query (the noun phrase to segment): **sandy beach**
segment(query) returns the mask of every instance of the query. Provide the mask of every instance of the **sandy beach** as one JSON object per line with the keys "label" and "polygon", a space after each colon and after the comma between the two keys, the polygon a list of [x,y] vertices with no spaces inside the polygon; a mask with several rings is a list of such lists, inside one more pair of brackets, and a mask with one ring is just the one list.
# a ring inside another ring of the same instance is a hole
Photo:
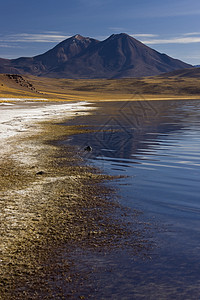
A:
{"label": "sandy beach", "polygon": [[[83,164],[83,160],[77,153],[75,148],[71,146],[58,147],[49,141],[55,141],[71,134],[84,132],[84,128],[57,125],[59,121],[79,115],[89,113],[91,108],[85,102],[59,104],[27,102],[6,103],[0,106],[0,137],[1,141],[0,176],[0,266],[0,298],[5,300],[16,299],[45,299],[49,299],[69,295],[77,298],[82,296],[79,291],[80,279],[84,278],[83,274],[76,275],[71,271],[70,254],[73,247],[80,249],[92,249],[96,251],[106,251],[114,247],[120,248],[125,243],[130,246],[133,253],[141,253],[146,252],[149,246],[142,237],[141,230],[133,226],[134,230],[128,228],[126,218],[130,221],[130,217],[127,211],[121,210],[114,197],[111,189],[104,185],[104,181],[114,179],[109,176],[101,174],[90,166]],[[60,279],[66,290],[61,291],[56,289],[55,284],[60,284]],[[63,246],[68,254],[62,259]],[[73,264],[79,263],[76,257]],[[52,279],[56,283],[51,285]]]}
{"label": "sandy beach", "polygon": [[[58,150],[52,146],[44,145],[44,140],[49,139],[51,134],[43,133],[43,139],[41,134],[42,130],[41,122],[58,121],[72,117],[78,114],[84,114],[88,113],[90,109],[87,105],[89,103],[71,103],[59,104],[39,102],[24,102],[21,98],[13,103],[1,103],[0,108],[0,138],[1,142],[0,157],[0,250],[0,298],[3,299],[28,299],[16,289],[17,282],[29,289],[25,283],[25,276],[32,276],[36,272],[39,265],[44,258],[42,254],[45,247],[48,255],[48,251],[52,246],[52,237],[48,238],[45,231],[49,228],[49,223],[52,223],[53,231],[58,225],[51,219],[54,218],[63,220],[58,208],[61,197],[59,193],[64,193],[66,182],[68,185],[68,194],[75,198],[77,197],[76,193],[78,188],[76,176],[72,171],[64,172],[53,166],[54,155]],[[61,233],[61,228],[57,229],[60,233],[56,234],[58,240]]]}

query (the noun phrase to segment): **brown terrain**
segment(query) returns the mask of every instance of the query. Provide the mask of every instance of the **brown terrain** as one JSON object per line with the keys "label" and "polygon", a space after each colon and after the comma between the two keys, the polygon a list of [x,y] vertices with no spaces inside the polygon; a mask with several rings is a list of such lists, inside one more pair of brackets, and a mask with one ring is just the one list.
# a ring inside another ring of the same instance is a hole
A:
{"label": "brown terrain", "polygon": [[170,99],[199,98],[200,92],[200,79],[198,75],[200,68],[178,71],[160,76],[124,79],[81,79],[77,80],[71,79],[58,79],[30,76],[26,76],[7,74],[0,74],[0,98],[4,97],[7,98],[18,97],[27,98],[45,98],[49,100],[57,100],[62,101],[71,100],[95,100],[138,100]]}

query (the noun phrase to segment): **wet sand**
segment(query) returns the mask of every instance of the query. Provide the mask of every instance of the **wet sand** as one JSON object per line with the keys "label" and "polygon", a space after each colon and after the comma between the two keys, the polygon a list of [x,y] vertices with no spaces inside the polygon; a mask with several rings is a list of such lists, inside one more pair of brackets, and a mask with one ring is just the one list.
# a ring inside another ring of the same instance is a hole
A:
{"label": "wet sand", "polygon": [[[119,205],[116,200],[115,191],[106,184],[112,177],[101,174],[98,170],[86,165],[84,159],[73,146],[56,147],[54,141],[65,138],[71,134],[85,132],[86,129],[80,126],[62,126],[57,123],[68,117],[73,117],[77,114],[89,113],[89,107],[75,103],[55,105],[42,103],[38,106],[33,103],[24,103],[16,106],[1,106],[0,129],[0,137],[2,142],[0,164],[0,209],[1,213],[0,242],[0,299],[45,299],[73,297],[84,299],[88,299],[88,290],[80,295],[79,290],[80,277],[84,283],[83,274],[74,274],[72,270],[74,265],[79,263],[77,259],[71,259],[70,253],[75,249],[99,252],[126,247],[135,255],[147,256],[152,245],[144,237],[144,226],[136,220],[138,212],[129,211]],[[63,258],[63,247],[66,251]],[[134,222],[135,226],[129,225]]]}

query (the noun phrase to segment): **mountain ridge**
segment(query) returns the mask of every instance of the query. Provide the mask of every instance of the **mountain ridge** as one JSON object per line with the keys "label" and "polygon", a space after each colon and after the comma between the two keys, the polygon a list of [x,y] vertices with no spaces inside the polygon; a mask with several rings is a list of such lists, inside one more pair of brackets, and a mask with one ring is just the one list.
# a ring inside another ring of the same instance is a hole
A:
{"label": "mountain ridge", "polygon": [[137,77],[158,75],[180,69],[191,68],[192,66],[177,59],[172,58],[153,49],[147,46],[136,39],[124,33],[113,34],[106,39],[102,41],[87,37],[77,34],[61,42],[53,48],[42,54],[32,57],[22,57],[10,60],[6,59],[0,59],[0,73],[14,73],[24,75],[33,75],[47,77],[80,79],[83,78],[89,79],[96,78],[120,78]]}

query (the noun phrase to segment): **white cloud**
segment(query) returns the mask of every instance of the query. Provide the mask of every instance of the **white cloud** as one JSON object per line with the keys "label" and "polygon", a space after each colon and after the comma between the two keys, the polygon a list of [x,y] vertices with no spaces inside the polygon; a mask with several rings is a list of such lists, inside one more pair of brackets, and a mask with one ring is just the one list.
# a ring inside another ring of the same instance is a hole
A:
{"label": "white cloud", "polygon": [[200,35],[200,32],[193,32],[189,33],[185,33],[182,35],[187,36]]}
{"label": "white cloud", "polygon": [[135,37],[156,37],[159,35],[155,34],[149,34],[143,33],[139,34],[140,33],[136,34],[130,34],[130,36]]}
{"label": "white cloud", "polygon": [[4,44],[0,44],[0,48],[23,48],[23,47],[15,45]]}
{"label": "white cloud", "polygon": [[51,33],[43,34],[45,33],[38,34],[34,34],[20,33],[22,34],[9,35],[4,37],[0,39],[0,41],[5,42],[45,42],[43,43],[49,42],[47,43],[56,42],[60,42],[65,39],[69,38],[70,36],[63,35],[59,34],[49,34]]}
{"label": "white cloud", "polygon": [[144,40],[140,41],[143,42],[145,44],[185,44],[196,43],[200,43],[200,37],[175,37],[177,38],[160,39],[154,39]]}
{"label": "white cloud", "polygon": [[[34,34],[25,33],[13,34],[5,36],[0,35],[0,39],[1,43],[0,47],[4,48],[8,48],[19,47],[18,45],[13,45],[13,43],[23,42],[24,43],[28,42],[37,43],[56,43],[60,42],[65,39],[69,38],[72,36],[62,34],[62,33],[54,31],[47,31],[49,32],[45,32],[37,34],[33,33]],[[128,34],[135,38],[139,38],[139,40],[145,44],[153,45],[154,44],[181,44],[200,43],[200,32],[193,32],[189,33],[184,33],[180,36],[179,37],[159,38],[159,35],[155,34],[148,33],[144,33]],[[97,37],[101,40],[107,38],[106,36],[100,36],[102,37]]]}
{"label": "white cloud", "polygon": [[55,34],[60,35],[64,33],[60,31],[43,31],[40,33],[49,34]]}

